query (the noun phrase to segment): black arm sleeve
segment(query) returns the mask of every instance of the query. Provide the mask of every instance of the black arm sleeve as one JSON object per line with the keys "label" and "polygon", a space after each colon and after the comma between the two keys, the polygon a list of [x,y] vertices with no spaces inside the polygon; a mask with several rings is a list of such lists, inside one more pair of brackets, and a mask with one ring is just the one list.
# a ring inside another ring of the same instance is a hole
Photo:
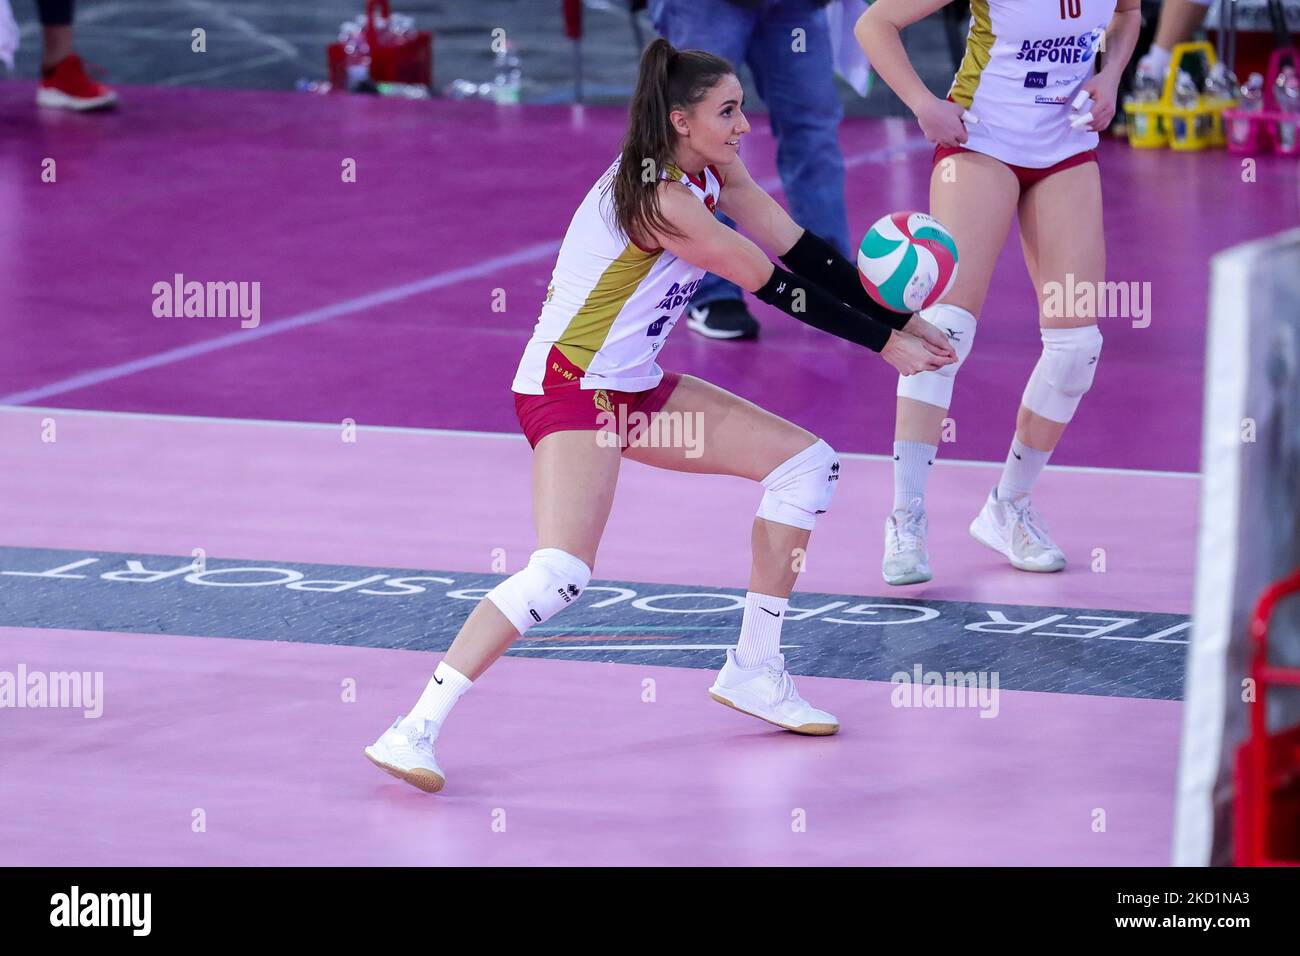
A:
{"label": "black arm sleeve", "polygon": [[806,229],[790,250],[780,257],[782,263],[791,271],[816,283],[848,305],[895,330],[901,330],[912,317],[912,313],[899,313],[880,305],[869,296],[861,282],[857,269],[832,246],[820,237]]}
{"label": "black arm sleeve", "polygon": [[754,293],[758,299],[776,307],[804,323],[877,352],[883,349],[891,334],[889,327],[847,305],[818,285],[774,265],[774,272],[766,284]]}

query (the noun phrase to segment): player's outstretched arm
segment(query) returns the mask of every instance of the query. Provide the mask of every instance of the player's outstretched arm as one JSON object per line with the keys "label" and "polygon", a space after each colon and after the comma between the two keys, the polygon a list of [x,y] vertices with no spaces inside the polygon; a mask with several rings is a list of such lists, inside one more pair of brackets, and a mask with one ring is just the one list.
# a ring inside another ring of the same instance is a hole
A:
{"label": "player's outstretched arm", "polygon": [[768,249],[777,253],[783,265],[793,273],[818,285],[852,308],[893,329],[907,332],[922,338],[941,354],[955,356],[945,336],[929,323],[914,314],[896,312],[879,304],[868,295],[853,264],[824,239],[798,225],[780,205],[754,181],[741,161],[737,159],[724,170],[726,184],[721,194],[719,208]]}
{"label": "player's outstretched arm", "polygon": [[811,280],[797,276],[772,262],[753,241],[717,221],[690,191],[675,182],[660,183],[659,209],[674,232],[663,230],[651,237],[663,248],[686,261],[729,280],[804,323],[877,352],[904,375],[949,365],[949,356],[938,354],[915,336],[903,334],[849,306]]}

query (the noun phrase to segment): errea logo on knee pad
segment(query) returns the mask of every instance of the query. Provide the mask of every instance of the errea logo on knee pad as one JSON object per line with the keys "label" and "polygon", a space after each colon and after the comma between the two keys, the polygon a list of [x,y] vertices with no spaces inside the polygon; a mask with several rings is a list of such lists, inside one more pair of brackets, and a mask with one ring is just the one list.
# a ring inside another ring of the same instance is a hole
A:
{"label": "errea logo on knee pad", "polygon": [[577,557],[555,548],[542,548],[532,554],[526,567],[499,584],[486,595],[521,634],[535,623],[543,623],[579,597],[590,578],[590,568]]}

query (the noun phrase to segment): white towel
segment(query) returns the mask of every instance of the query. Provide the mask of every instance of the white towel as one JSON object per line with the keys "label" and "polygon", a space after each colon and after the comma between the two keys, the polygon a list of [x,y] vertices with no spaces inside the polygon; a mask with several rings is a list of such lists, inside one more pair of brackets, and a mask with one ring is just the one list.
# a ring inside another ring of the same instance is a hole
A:
{"label": "white towel", "polygon": [[19,46],[19,30],[15,20],[8,0],[0,0],[0,58],[11,71],[14,65],[14,56]]}
{"label": "white towel", "polygon": [[856,38],[853,31],[857,21],[867,8],[866,0],[833,0],[826,8],[833,55],[834,70],[861,96],[866,97],[871,85],[871,71],[869,63]]}

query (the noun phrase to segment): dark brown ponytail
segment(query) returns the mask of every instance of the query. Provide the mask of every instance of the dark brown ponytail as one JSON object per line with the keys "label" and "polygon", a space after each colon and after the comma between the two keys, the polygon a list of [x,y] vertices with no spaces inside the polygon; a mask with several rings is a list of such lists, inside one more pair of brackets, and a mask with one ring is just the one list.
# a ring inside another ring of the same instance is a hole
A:
{"label": "dark brown ponytail", "polygon": [[735,73],[732,66],[726,59],[698,50],[676,51],[667,40],[660,38],[651,42],[642,55],[637,83],[629,109],[629,126],[622,145],[621,162],[613,184],[614,206],[617,224],[628,237],[643,238],[656,231],[679,237],[681,233],[665,220],[659,208],[657,187],[660,171],[670,164],[677,135],[671,124],[670,114],[673,110],[689,108],[702,100],[722,77]]}

